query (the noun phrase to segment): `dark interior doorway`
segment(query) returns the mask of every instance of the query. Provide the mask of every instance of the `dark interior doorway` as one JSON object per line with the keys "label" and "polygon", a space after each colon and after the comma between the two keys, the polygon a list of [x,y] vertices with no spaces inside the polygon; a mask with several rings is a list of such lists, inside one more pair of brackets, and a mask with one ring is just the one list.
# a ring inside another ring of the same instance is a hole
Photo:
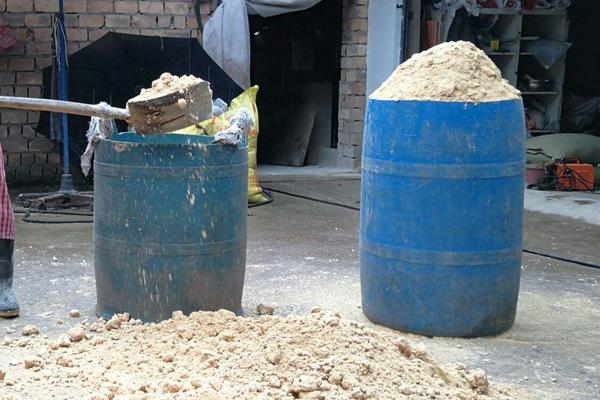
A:
{"label": "dark interior doorway", "polygon": [[[192,74],[210,82],[214,99],[219,97],[228,103],[243,91],[206,53],[196,38],[164,38],[156,36],[145,36],[116,33],[111,32],[68,58],[69,65],[68,78],[69,100],[79,102],[96,104],[103,101],[117,107],[125,107],[127,100],[137,95],[142,88],[147,87],[165,71],[176,75]],[[87,144],[86,132],[89,125],[89,117],[70,115],[68,121],[69,129],[70,159],[73,172],[79,180],[79,160]],[[49,113],[42,113],[37,128],[38,132],[55,141],[52,132]],[[44,69],[44,98],[51,98],[52,78],[52,67]],[[126,123],[117,120],[119,130],[123,131],[127,129]]]}
{"label": "dark interior doorway", "polygon": [[600,135],[600,73],[600,47],[597,42],[600,37],[600,2],[596,0],[578,0],[573,2],[568,9],[569,21],[569,41],[573,44],[567,53],[565,81],[563,92],[563,109],[561,125],[561,132],[579,132]]}
{"label": "dark interior doorway", "polygon": [[342,0],[324,0],[313,8],[303,11],[266,18],[251,16],[250,20],[252,57],[251,64],[252,83],[259,85],[258,107],[260,116],[260,126],[258,159],[259,163],[267,163],[300,166],[310,164],[330,164],[337,145],[337,117],[340,71],[342,6]]}

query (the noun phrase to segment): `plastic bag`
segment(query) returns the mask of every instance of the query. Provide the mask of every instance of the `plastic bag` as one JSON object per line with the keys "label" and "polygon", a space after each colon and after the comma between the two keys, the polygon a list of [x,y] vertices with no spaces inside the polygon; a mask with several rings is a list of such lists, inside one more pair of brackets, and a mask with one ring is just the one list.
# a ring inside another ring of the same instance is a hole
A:
{"label": "plastic bag", "polygon": [[249,168],[248,173],[248,202],[252,204],[262,203],[270,200],[259,185],[256,169],[257,165],[257,145],[259,130],[259,117],[256,103],[256,99],[259,88],[258,86],[252,86],[246,90],[236,98],[232,100],[227,111],[221,115],[175,132],[175,133],[207,135],[212,136],[219,132],[227,129],[230,125],[229,120],[242,108],[247,108],[251,113],[253,126],[250,129],[248,135],[248,164]]}
{"label": "plastic bag", "polygon": [[567,51],[571,47],[571,43],[565,42],[542,39],[536,39],[538,40],[527,41],[522,44],[522,51],[532,53],[533,55],[545,69],[550,69]]}

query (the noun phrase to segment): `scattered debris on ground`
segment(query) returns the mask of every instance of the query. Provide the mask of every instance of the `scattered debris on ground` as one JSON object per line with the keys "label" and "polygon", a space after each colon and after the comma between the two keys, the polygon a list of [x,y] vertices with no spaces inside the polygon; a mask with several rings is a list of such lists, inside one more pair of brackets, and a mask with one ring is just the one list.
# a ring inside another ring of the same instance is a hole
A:
{"label": "scattered debris on ground", "polygon": [[485,53],[470,42],[459,41],[457,42],[445,42],[415,55],[397,67],[395,71],[369,98],[381,100],[419,100],[442,101],[471,102],[487,102],[520,98],[520,92],[503,79],[497,66],[489,59]]}
{"label": "scattered debris on ground", "polygon": [[22,329],[22,334],[25,336],[34,336],[39,334],[39,330],[37,326],[29,324],[30,325],[25,325]]}
{"label": "scattered debris on ground", "polygon": [[509,392],[489,385],[485,373],[478,369],[471,370],[461,365],[439,365],[423,349],[415,347],[402,337],[369,329],[361,324],[315,310],[309,316],[263,316],[256,318],[237,317],[231,312],[194,312],[188,318],[179,312],[174,313],[173,318],[157,324],[143,324],[138,320],[129,320],[128,314],[116,315],[109,321],[84,322],[56,340],[39,337],[6,338],[0,345],[0,391],[7,400],[50,398],[107,400],[114,399],[314,399],[450,399],[475,400],[512,398]]}
{"label": "scattered debris on ground", "polygon": [[79,318],[81,314],[80,315],[80,311],[76,309],[73,309],[69,311],[68,315],[72,318]]}
{"label": "scattered debris on ground", "polygon": [[266,305],[261,303],[257,307],[257,313],[260,315],[273,315],[275,310],[275,308],[271,306]]}

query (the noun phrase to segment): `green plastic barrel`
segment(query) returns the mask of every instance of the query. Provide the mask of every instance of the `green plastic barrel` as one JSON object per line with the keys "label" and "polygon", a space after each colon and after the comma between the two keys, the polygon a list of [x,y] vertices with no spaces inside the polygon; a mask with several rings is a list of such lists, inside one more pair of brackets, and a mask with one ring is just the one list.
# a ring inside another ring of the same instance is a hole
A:
{"label": "green plastic barrel", "polygon": [[114,313],[127,312],[133,317],[150,323],[170,318],[173,311],[180,310],[187,314],[194,311],[226,309],[240,313],[245,270],[247,202],[247,145],[233,146],[210,143],[210,137],[167,134],[145,136],[128,133],[122,133],[100,142],[95,153],[94,174],[94,261],[97,295],[97,315],[109,319]]}

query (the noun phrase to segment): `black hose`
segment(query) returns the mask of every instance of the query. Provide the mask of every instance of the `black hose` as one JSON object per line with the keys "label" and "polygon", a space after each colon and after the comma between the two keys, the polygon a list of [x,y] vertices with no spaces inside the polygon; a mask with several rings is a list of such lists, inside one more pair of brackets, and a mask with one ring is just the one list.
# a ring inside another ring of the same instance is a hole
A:
{"label": "black hose", "polygon": [[528,249],[524,248],[523,251],[524,253],[531,254],[548,258],[556,260],[570,263],[582,266],[593,268],[600,269],[600,265],[583,261],[576,260],[564,257],[541,252]]}
{"label": "black hose", "polygon": [[264,189],[269,191],[286,195],[312,201],[339,207],[345,208],[357,211],[360,211],[360,208],[330,201],[311,197],[292,193],[284,191],[268,188],[263,187]]}
{"label": "black hose", "polygon": [[20,209],[15,209],[13,212],[16,214],[23,214],[22,221],[27,223],[46,224],[63,224],[86,223],[93,223],[93,220],[78,220],[58,221],[36,220],[30,218],[31,214],[41,214],[58,215],[81,216],[93,216],[93,213],[87,212],[56,211],[54,210],[42,210]]}
{"label": "black hose", "polygon": [[[543,257],[574,264],[591,268],[600,269],[600,265],[588,262],[573,259],[561,256],[554,255],[523,248],[522,252],[529,254],[537,255]],[[360,210],[360,208],[346,205],[341,203],[334,202],[297,194],[284,191],[277,190],[270,188],[264,188],[265,189],[277,193],[283,194],[289,196],[316,202],[358,211]]]}

